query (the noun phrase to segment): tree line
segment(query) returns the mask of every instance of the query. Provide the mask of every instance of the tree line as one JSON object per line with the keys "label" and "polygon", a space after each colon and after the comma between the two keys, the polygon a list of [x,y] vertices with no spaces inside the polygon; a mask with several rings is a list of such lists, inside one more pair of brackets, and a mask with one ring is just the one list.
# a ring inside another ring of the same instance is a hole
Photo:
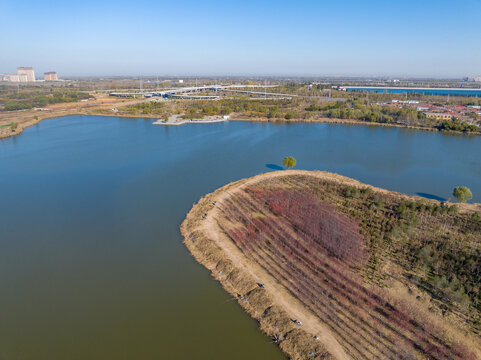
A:
{"label": "tree line", "polygon": [[72,91],[55,91],[49,94],[42,92],[23,92],[16,94],[11,94],[1,97],[0,98],[0,105],[3,105],[3,111],[9,111],[31,109],[35,107],[44,107],[50,104],[70,102],[75,102],[84,99],[92,98],[89,94]]}

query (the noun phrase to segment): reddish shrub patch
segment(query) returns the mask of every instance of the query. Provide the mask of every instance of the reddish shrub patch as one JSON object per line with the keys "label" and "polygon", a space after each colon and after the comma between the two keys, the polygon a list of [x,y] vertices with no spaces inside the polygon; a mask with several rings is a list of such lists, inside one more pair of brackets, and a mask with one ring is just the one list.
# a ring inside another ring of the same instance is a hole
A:
{"label": "reddish shrub patch", "polygon": [[351,264],[362,262],[366,258],[363,247],[363,241],[360,235],[358,224],[346,215],[337,211],[334,205],[326,202],[321,202],[310,193],[293,190],[277,190],[270,192],[266,192],[257,188],[250,188],[245,191],[257,199],[264,202],[275,215],[283,217],[291,222],[294,230],[300,233],[307,239],[311,239],[326,249],[329,254]]}

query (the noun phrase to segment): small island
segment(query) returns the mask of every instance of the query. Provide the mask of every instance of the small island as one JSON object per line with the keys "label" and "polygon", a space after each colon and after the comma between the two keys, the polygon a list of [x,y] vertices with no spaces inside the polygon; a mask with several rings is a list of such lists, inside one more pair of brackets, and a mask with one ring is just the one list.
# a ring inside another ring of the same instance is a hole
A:
{"label": "small island", "polygon": [[317,171],[287,170],[263,174],[229,184],[204,197],[191,209],[181,227],[184,243],[197,261],[211,271],[212,275],[249,315],[258,321],[260,328],[292,359],[376,359],[391,358],[416,359],[475,359],[481,357],[481,290],[479,286],[481,269],[481,204],[455,204],[405,195],[370,186],[340,175]]}

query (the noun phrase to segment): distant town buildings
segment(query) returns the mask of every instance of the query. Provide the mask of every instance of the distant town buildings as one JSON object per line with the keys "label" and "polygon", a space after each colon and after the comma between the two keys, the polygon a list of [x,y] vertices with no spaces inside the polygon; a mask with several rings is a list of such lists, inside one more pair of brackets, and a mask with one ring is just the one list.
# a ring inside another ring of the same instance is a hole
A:
{"label": "distant town buildings", "polygon": [[17,74],[20,76],[25,75],[27,79],[27,82],[35,82],[35,75],[33,67],[18,67],[17,70]]}
{"label": "distant town buildings", "polygon": [[48,72],[44,73],[44,80],[47,81],[56,81],[58,80],[57,73],[55,72]]}
{"label": "distant town buildings", "polygon": [[428,119],[439,121],[460,121],[469,124],[473,124],[481,127],[481,105],[466,105],[447,104],[444,106],[439,106],[431,102],[406,101],[393,99],[389,102],[381,103],[375,103],[378,105],[395,107],[396,108],[407,108],[414,109],[425,114]]}
{"label": "distant town buildings", "polygon": [[478,77],[474,77],[474,81],[477,82],[481,82],[481,76],[476,76]]}
{"label": "distant town buildings", "polygon": [[412,104],[410,105],[420,104],[420,101],[410,100],[392,100],[392,103],[395,104]]}

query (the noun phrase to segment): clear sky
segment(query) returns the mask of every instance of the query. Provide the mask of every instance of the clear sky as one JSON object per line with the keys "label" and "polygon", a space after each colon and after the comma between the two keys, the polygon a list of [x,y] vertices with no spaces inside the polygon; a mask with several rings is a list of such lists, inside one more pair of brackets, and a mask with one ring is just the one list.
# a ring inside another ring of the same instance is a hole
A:
{"label": "clear sky", "polygon": [[118,0],[114,1],[0,0],[0,72],[15,72],[16,66],[33,66],[39,74],[44,71],[57,71],[60,76],[157,75],[304,75],[314,76],[335,75],[343,76],[456,77],[481,75],[481,0],[467,0],[447,1],[442,0],[326,1],[279,0],[275,1],[219,1],[215,0],[183,1]]}

